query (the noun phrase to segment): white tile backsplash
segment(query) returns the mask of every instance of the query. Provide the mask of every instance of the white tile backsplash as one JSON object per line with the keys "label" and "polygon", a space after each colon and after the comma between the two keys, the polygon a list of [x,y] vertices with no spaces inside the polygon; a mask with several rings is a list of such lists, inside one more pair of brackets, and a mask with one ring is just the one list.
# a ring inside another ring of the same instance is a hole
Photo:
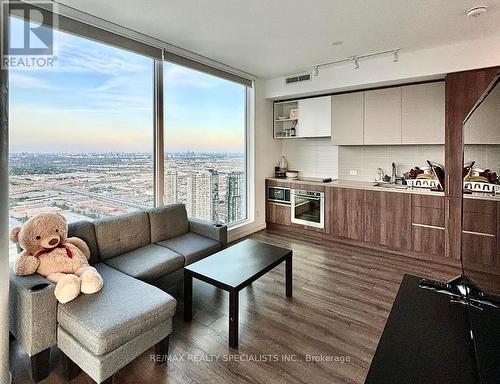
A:
{"label": "white tile backsplash", "polygon": [[[337,146],[332,144],[329,138],[288,139],[282,140],[282,155],[287,157],[289,169],[298,170],[303,177],[331,177],[345,180],[362,181],[373,181],[377,175],[377,168],[382,168],[386,174],[391,174],[391,163],[395,162],[399,176],[416,166],[427,166],[427,159],[444,165],[445,161],[444,145],[407,145],[363,146]],[[490,170],[500,172],[500,145],[465,145],[465,161],[475,160],[478,167],[492,169]]]}
{"label": "white tile backsplash", "polygon": [[[377,169],[382,168],[385,174],[391,174],[392,162],[396,164],[398,177],[416,166],[427,166],[427,160],[431,160],[439,163],[444,164],[444,145],[392,145],[390,146],[339,146],[339,178],[348,180],[367,181],[374,181],[377,177]],[[350,175],[350,169],[358,169],[358,175]]]}
{"label": "white tile backsplash", "polygon": [[286,139],[282,140],[282,155],[287,157],[289,169],[298,170],[301,176],[310,177],[327,177],[338,178],[338,146],[331,144],[330,138],[319,138],[313,139],[310,138],[306,139]]}
{"label": "white tile backsplash", "polygon": [[475,166],[479,168],[488,169],[496,172],[500,172],[500,145],[464,145],[464,161],[466,162],[475,161]]}
{"label": "white tile backsplash", "polygon": [[318,138],[316,139],[294,139],[282,140],[282,155],[286,156],[290,169],[298,170],[302,176],[317,177],[331,177],[345,180],[366,181],[373,181],[377,175],[377,168],[382,168],[386,174],[390,174],[392,161],[397,164],[398,176],[416,166],[425,166],[427,159],[444,164],[444,145],[412,145],[390,146],[337,146],[332,144],[329,138]]}

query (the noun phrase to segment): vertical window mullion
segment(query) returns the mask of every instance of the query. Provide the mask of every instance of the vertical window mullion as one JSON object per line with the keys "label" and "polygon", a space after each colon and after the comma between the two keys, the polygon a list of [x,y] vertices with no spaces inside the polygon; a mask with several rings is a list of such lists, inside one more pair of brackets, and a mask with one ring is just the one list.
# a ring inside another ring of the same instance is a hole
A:
{"label": "vertical window mullion", "polygon": [[162,206],[164,203],[164,114],[163,79],[163,61],[155,60],[154,65],[154,194],[155,206]]}

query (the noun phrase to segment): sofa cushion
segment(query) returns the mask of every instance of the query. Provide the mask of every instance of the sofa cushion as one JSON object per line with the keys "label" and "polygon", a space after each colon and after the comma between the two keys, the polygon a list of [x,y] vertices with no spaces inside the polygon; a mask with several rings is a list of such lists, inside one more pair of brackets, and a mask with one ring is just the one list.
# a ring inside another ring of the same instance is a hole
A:
{"label": "sofa cushion", "polygon": [[185,257],[185,265],[188,265],[204,258],[222,249],[222,244],[219,242],[190,232],[169,240],[157,242],[158,245],[169,248]]}
{"label": "sofa cushion", "polygon": [[184,258],[180,255],[170,249],[153,244],[147,246],[131,251],[119,256],[106,260],[105,263],[110,266],[128,275],[147,282],[152,282],[184,266]]}
{"label": "sofa cushion", "polygon": [[105,260],[142,247],[150,243],[151,234],[150,231],[149,218],[147,212],[138,212],[130,214],[100,220],[94,223],[97,242],[101,259]]}
{"label": "sofa cushion", "polygon": [[189,224],[186,209],[183,204],[174,204],[148,210],[151,228],[151,242],[156,242],[171,239],[187,233],[189,230]]}
{"label": "sofa cushion", "polygon": [[94,225],[91,221],[80,221],[78,222],[70,223],[68,226],[68,237],[78,237],[86,242],[90,250],[90,256],[89,263],[92,265],[100,261],[99,252],[96,239]]}
{"label": "sofa cushion", "polygon": [[59,304],[57,318],[59,325],[95,355],[102,355],[106,354],[159,324],[168,321],[174,316],[176,308],[176,301],[172,296],[153,286],[131,277],[102,263],[97,263],[95,267],[103,277],[104,283],[102,290],[97,293],[88,295],[82,293],[77,299],[65,304]]}

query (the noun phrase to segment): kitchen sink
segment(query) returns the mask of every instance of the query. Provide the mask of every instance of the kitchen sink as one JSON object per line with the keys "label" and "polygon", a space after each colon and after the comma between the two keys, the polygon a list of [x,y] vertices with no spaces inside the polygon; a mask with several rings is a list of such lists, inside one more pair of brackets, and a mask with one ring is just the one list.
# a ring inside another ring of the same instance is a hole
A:
{"label": "kitchen sink", "polygon": [[374,181],[373,186],[386,188],[391,189],[407,189],[407,187],[406,185],[390,183],[386,182],[375,182]]}

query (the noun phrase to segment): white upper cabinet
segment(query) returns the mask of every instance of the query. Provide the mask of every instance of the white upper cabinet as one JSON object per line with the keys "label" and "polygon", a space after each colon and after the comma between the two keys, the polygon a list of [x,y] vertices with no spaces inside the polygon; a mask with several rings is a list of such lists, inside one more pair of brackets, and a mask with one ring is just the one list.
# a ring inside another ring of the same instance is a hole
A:
{"label": "white upper cabinet", "polygon": [[364,92],[356,92],[332,96],[332,121],[331,140],[333,144],[340,145],[363,145],[363,114]]}
{"label": "white upper cabinet", "polygon": [[325,96],[323,97],[318,97],[299,100],[298,105],[299,113],[299,117],[297,129],[297,137],[329,137],[331,134],[332,121],[331,120],[331,96]]}
{"label": "white upper cabinet", "polygon": [[365,101],[364,106],[364,145],[370,145],[402,144],[401,125],[402,119],[401,115],[402,91],[400,86],[395,88],[391,88],[369,91],[364,92]]}
{"label": "white upper cabinet", "polygon": [[411,85],[402,87],[402,144],[444,144],[445,138],[445,86],[444,82]]}

